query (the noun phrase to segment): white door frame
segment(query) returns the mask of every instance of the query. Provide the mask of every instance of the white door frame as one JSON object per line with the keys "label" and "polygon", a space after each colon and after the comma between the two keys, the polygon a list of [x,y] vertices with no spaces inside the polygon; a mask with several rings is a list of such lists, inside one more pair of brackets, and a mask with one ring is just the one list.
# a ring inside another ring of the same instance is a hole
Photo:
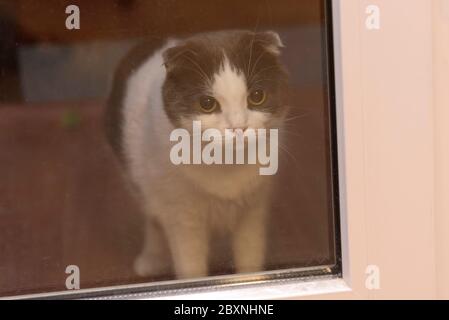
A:
{"label": "white door frame", "polygon": [[448,88],[449,78],[449,0],[433,0],[433,31],[434,37],[433,56],[434,86],[435,128],[435,204],[436,226],[437,278],[438,294],[438,298],[449,299],[449,92]]}

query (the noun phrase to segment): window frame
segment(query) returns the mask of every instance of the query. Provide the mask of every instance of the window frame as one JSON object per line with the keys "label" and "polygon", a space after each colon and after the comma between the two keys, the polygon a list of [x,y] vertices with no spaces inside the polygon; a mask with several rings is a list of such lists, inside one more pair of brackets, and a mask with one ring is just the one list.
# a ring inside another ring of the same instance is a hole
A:
{"label": "window frame", "polygon": [[[432,298],[436,296],[436,271],[434,189],[434,114],[432,89],[432,3],[419,0],[376,1],[360,0],[332,0],[335,71],[335,86],[341,238],[342,275],[312,275],[307,278],[280,278],[276,280],[260,279],[249,284],[233,284],[176,290],[154,293],[146,292],[146,284],[52,294],[53,297],[82,298],[93,292],[97,299],[123,298],[154,299],[345,299]],[[365,8],[374,2],[381,7],[382,27],[377,31],[367,31],[365,27]],[[369,265],[378,265],[380,272],[380,290],[369,290],[365,285],[367,278],[366,270]],[[413,66],[413,73],[405,69],[400,72],[387,72],[394,63],[400,67]],[[421,183],[411,186],[406,173],[413,173]],[[139,293],[122,293],[131,288]],[[405,112],[411,119],[401,117]],[[402,162],[404,167],[394,167]],[[384,54],[385,50],[390,52],[389,56]],[[34,296],[48,297],[48,294]],[[403,94],[408,89],[409,95]],[[245,279],[238,276],[234,279]]]}

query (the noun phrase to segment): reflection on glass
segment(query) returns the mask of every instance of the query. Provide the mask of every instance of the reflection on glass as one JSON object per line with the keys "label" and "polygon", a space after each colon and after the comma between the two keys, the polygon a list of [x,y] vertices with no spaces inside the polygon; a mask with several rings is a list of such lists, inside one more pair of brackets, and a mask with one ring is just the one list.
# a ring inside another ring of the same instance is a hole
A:
{"label": "reflection on glass", "polygon": [[[337,265],[338,258],[332,153],[329,72],[324,1],[194,1],[116,1],[101,3],[78,1],[79,15],[73,17],[65,1],[4,1],[0,2],[0,273],[0,296],[8,296],[181,279],[196,279],[220,275],[250,274],[268,271],[307,268],[327,268]],[[67,19],[79,19],[79,28],[67,28]]]}

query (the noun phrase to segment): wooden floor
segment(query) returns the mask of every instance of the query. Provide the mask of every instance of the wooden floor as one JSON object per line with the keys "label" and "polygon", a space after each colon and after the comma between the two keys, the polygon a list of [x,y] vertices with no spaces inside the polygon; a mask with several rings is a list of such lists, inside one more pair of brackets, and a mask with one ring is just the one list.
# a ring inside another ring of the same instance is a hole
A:
{"label": "wooden floor", "polygon": [[[138,207],[123,182],[119,168],[102,135],[102,103],[88,103],[72,105],[62,104],[39,106],[0,106],[0,296],[65,290],[65,268],[69,265],[78,265],[81,271],[81,287],[85,288],[152,281],[157,279],[137,277],[132,270],[132,261],[139,252],[142,241],[142,219]],[[308,116],[295,122],[297,134],[293,136],[290,147],[291,156],[285,155],[280,174],[282,182],[274,205],[270,225],[267,269],[309,266],[334,262],[333,235],[330,227],[329,192],[327,184],[326,157],[323,112],[319,107],[323,102],[321,94],[315,94],[305,100],[315,107],[308,112]],[[215,259],[211,262],[213,274],[233,273],[229,250],[216,250]],[[167,274],[161,278],[172,279],[172,271],[167,257],[159,257],[167,260]]]}

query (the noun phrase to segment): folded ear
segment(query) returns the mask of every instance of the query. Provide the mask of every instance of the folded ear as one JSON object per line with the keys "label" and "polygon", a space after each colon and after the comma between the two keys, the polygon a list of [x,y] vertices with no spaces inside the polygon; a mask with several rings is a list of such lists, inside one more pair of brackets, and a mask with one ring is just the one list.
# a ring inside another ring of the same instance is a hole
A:
{"label": "folded ear", "polygon": [[175,66],[177,61],[181,56],[187,52],[188,52],[187,47],[185,44],[180,44],[169,48],[165,50],[162,54],[163,59],[165,68],[166,68],[167,72],[171,71]]}
{"label": "folded ear", "polygon": [[256,34],[256,38],[262,45],[266,50],[275,55],[280,55],[281,51],[281,50],[284,46],[280,37],[278,33],[273,31],[268,31],[264,32],[261,32]]}

